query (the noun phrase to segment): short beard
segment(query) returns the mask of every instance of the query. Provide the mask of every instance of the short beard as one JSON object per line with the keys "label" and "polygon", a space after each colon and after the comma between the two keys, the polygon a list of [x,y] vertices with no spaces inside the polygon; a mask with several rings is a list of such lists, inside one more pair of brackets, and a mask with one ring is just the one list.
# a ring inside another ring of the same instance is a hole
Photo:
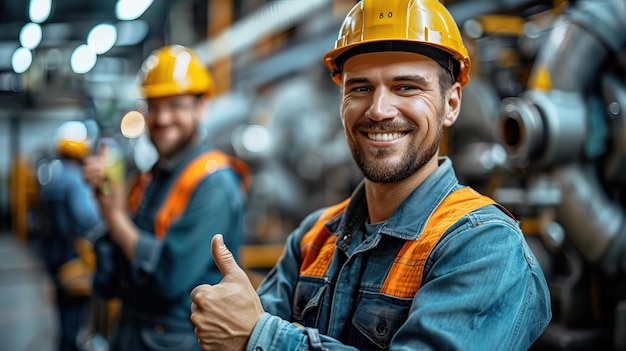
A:
{"label": "short beard", "polygon": [[440,123],[439,125],[436,138],[424,149],[414,148],[410,149],[408,153],[404,155],[400,163],[397,167],[393,167],[383,164],[385,156],[390,152],[388,149],[380,149],[374,156],[378,162],[368,162],[362,152],[362,148],[354,146],[351,149],[355,161],[366,179],[376,183],[392,183],[401,181],[408,178],[414,174],[432,159],[438,152],[443,133],[443,129]]}

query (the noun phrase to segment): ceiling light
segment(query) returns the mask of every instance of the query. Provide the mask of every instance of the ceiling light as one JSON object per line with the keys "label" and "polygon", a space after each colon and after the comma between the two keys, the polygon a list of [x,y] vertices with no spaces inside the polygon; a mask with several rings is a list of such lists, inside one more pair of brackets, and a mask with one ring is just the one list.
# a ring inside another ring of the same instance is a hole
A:
{"label": "ceiling light", "polygon": [[29,17],[32,22],[37,23],[41,23],[47,20],[50,14],[51,10],[51,0],[31,0],[29,7]]}
{"label": "ceiling light", "polygon": [[30,50],[24,47],[20,47],[13,53],[12,58],[12,66],[13,70],[17,73],[22,73],[26,71],[31,66],[32,62],[32,54]]}
{"label": "ceiling light", "polygon": [[87,45],[97,54],[103,54],[110,50],[116,42],[117,38],[117,30],[115,26],[110,24],[99,24],[92,28],[87,37]]}
{"label": "ceiling light", "polygon": [[74,51],[71,56],[71,67],[74,73],[83,74],[88,72],[95,66],[97,59],[97,55],[88,45],[84,44],[77,47]]}
{"label": "ceiling light", "polygon": [[31,50],[35,49],[40,43],[42,38],[42,30],[40,25],[35,23],[29,22],[23,26],[20,32],[19,37],[20,44],[24,47]]}
{"label": "ceiling light", "polygon": [[140,17],[149,7],[152,4],[153,0],[119,0],[116,4],[116,15],[119,20],[134,20]]}

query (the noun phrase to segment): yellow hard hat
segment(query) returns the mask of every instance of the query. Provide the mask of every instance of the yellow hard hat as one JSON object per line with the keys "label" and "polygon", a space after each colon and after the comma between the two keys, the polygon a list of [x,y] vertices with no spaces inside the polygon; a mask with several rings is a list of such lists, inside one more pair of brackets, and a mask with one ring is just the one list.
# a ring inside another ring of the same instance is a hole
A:
{"label": "yellow hard hat", "polygon": [[83,141],[70,140],[66,139],[67,140],[61,140],[58,146],[58,151],[61,156],[77,159],[82,159],[88,155],[91,149],[87,142]]}
{"label": "yellow hard hat", "polygon": [[64,123],[56,130],[54,138],[56,143],[56,148],[59,155],[70,158],[81,159],[88,155],[91,150],[91,143],[89,139],[87,129],[84,123],[79,121],[69,121]]}
{"label": "yellow hard hat", "polygon": [[184,94],[203,95],[208,98],[212,95],[214,87],[213,81],[208,70],[194,52],[188,48],[180,45],[170,45],[155,51],[144,61],[141,70],[141,87],[142,95],[146,98],[155,98],[179,95]]}
{"label": "yellow hard hat", "polygon": [[343,21],[335,47],[324,55],[323,62],[331,71],[333,80],[336,84],[341,85],[341,70],[344,62],[348,58],[360,53],[384,51],[406,51],[418,53],[432,58],[440,64],[451,71],[454,79],[464,86],[468,83],[471,64],[468,52],[464,45],[457,24],[446,8],[437,0],[363,0],[354,6]]}

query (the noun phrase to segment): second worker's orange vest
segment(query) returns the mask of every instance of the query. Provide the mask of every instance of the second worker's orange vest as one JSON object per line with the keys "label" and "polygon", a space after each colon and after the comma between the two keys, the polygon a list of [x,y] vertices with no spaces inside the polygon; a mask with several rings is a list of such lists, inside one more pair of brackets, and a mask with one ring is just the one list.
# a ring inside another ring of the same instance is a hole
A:
{"label": "second worker's orange vest", "polygon": [[[198,184],[209,175],[221,169],[229,167],[234,169],[241,177],[242,181],[242,190],[247,192],[251,185],[251,181],[249,169],[243,161],[216,150],[212,150],[198,156],[187,165],[176,178],[166,197],[158,211],[155,220],[155,233],[156,237],[162,240],[171,224],[179,218],[185,210],[189,200]],[[141,202],[144,193],[151,180],[151,175],[148,171],[141,174],[131,187],[128,204],[130,209],[133,213],[137,211]]]}

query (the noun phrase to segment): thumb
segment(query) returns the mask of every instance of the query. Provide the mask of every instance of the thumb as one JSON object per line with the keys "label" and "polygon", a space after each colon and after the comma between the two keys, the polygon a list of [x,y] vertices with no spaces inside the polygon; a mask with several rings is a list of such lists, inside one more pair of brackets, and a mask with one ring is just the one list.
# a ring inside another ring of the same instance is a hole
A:
{"label": "thumb", "polygon": [[225,279],[229,275],[236,274],[240,274],[237,272],[241,272],[241,269],[236,262],[232,253],[225,245],[223,239],[223,234],[217,234],[213,237],[211,246],[213,258],[218,268],[222,274]]}

